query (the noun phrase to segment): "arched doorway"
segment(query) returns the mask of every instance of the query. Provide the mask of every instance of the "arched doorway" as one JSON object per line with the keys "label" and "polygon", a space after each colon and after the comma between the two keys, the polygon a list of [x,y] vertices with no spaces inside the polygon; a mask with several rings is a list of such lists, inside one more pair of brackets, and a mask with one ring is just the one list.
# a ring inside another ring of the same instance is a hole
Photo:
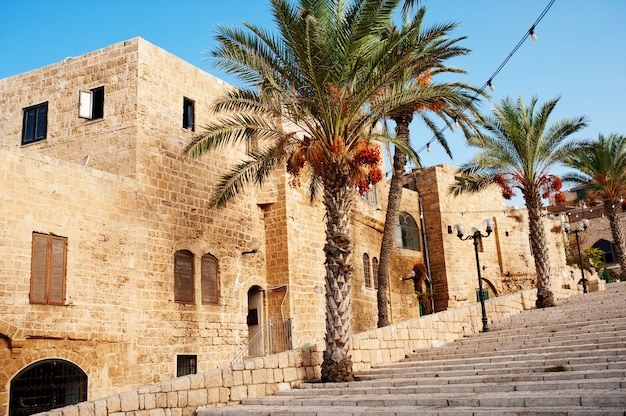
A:
{"label": "arched doorway", "polygon": [[76,365],[68,361],[60,359],[46,359],[32,364],[20,371],[12,380],[10,386],[10,397],[9,416],[25,416],[81,402],[87,400],[87,375]]}
{"label": "arched doorway", "polygon": [[615,244],[610,241],[604,239],[600,239],[591,247],[602,250],[604,254],[604,258],[603,259],[604,263],[615,263],[617,258],[616,253],[616,249]]}
{"label": "arched doorway", "polygon": [[249,346],[248,350],[250,356],[257,356],[264,355],[264,341],[262,332],[263,330],[263,290],[258,286],[253,286],[248,291],[248,311],[247,320],[249,339],[248,338]]}

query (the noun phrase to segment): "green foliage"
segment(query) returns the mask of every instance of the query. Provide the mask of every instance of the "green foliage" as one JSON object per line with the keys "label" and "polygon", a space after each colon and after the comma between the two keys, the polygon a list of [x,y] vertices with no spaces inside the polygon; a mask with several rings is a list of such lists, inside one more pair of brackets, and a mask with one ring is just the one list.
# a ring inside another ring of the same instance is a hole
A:
{"label": "green foliage", "polygon": [[600,249],[591,247],[585,250],[585,255],[586,253],[588,261],[589,265],[597,270],[604,264],[604,252]]}

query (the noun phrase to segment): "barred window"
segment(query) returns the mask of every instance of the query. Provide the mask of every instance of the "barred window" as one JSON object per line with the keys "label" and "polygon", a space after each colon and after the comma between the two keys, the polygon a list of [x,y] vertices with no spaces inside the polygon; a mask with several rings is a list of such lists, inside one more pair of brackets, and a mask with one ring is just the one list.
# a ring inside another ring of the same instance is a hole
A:
{"label": "barred window", "polygon": [[379,264],[378,260],[375,256],[372,260],[372,268],[374,284],[374,289],[378,289],[379,281],[378,276],[378,272]]}
{"label": "barred window", "polygon": [[364,277],[365,287],[366,287],[370,288],[372,286],[370,272],[370,263],[369,256],[366,252],[363,255],[363,265]]}
{"label": "barred window", "polygon": [[197,355],[177,355],[177,369],[176,376],[179,377],[191,374],[197,374]]}

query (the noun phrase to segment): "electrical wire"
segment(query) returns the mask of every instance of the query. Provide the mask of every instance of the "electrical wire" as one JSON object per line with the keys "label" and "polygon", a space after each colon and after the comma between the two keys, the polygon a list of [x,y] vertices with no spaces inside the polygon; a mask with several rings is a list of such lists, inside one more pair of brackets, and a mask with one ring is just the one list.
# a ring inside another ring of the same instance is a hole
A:
{"label": "electrical wire", "polygon": [[[526,32],[512,50],[475,95],[472,99],[472,102],[478,98],[484,91],[488,87],[493,87],[493,80],[506,65],[508,62],[521,46],[527,38],[533,34],[536,27],[541,21],[550,9],[556,0],[551,0],[546,7],[532,25],[530,29]],[[430,147],[430,144],[436,140],[435,134],[428,142],[417,150],[417,154]],[[449,121],[439,132],[443,132],[452,125]],[[465,111],[468,107],[466,106],[462,108],[461,113]]]}

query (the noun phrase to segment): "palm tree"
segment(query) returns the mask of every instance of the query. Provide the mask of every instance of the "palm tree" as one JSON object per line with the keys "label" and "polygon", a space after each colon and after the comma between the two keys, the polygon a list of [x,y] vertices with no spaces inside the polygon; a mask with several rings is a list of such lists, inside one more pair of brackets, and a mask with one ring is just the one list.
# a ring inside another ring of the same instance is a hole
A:
{"label": "palm tree", "polygon": [[[471,128],[471,122],[463,111],[467,109],[475,115],[474,99],[483,94],[477,88],[459,82],[433,83],[432,76],[444,73],[464,73],[459,69],[446,66],[442,63],[447,59],[468,54],[469,50],[455,45],[465,38],[449,39],[448,34],[458,26],[452,22],[413,32],[413,37],[407,38],[404,44],[408,50],[414,51],[414,60],[410,68],[406,69],[400,78],[396,79],[385,91],[393,96],[403,94],[410,96],[408,104],[390,110],[386,117],[394,121],[396,138],[409,147],[409,125],[417,114],[450,156],[451,154],[445,138],[427,113],[431,113],[440,118],[451,128],[457,123],[467,135]],[[401,200],[407,156],[403,149],[396,147],[394,151],[392,171],[381,249],[379,258],[377,299],[378,309],[378,327],[384,327],[390,324],[389,318],[387,293],[391,260],[396,239],[396,230]],[[399,29],[392,26],[389,36],[400,35],[416,26],[422,28],[426,9],[421,7],[410,22],[407,8],[403,14],[403,26]],[[419,165],[419,160],[414,161]]]}
{"label": "palm tree", "polygon": [[[217,30],[217,47],[212,53],[218,67],[236,76],[245,84],[244,88],[231,90],[214,104],[215,120],[185,148],[194,158],[223,145],[247,143],[252,150],[248,159],[238,163],[222,177],[211,200],[212,206],[221,207],[248,185],[263,183],[275,169],[285,165],[294,186],[306,179],[312,202],[320,195],[326,211],[325,275],[326,289],[326,347],[322,368],[322,380],[347,381],[352,379],[350,286],[353,271],[350,221],[355,189],[365,192],[382,178],[380,167],[380,150],[371,140],[373,127],[389,110],[407,103],[402,95],[375,100],[384,86],[391,85],[412,61],[412,53],[407,53],[402,42],[413,34],[408,28],[402,36],[384,37],[383,33],[388,27],[400,0],[325,0],[299,0],[294,6],[290,0],[271,0],[273,19],[278,28],[275,34],[248,23],[242,29],[220,26]],[[381,136],[414,157],[415,151],[392,138]]]}
{"label": "palm tree", "polygon": [[623,276],[626,272],[626,243],[622,230],[619,212],[622,208],[623,199],[626,195],[626,136],[615,134],[606,135],[599,134],[597,141],[588,142],[575,149],[565,161],[566,165],[579,171],[565,175],[563,180],[584,185],[586,193],[585,198],[591,200],[601,200],[605,208],[616,248],[618,260]]}
{"label": "palm tree", "polygon": [[520,96],[516,101],[506,97],[493,110],[493,114],[482,119],[478,123],[486,133],[471,137],[467,143],[480,150],[472,160],[460,168],[459,176],[450,189],[454,196],[466,191],[475,192],[495,183],[501,186],[505,198],[515,195],[514,187],[522,192],[529,217],[529,233],[537,276],[537,296],[536,307],[541,308],[554,306],[554,297],[551,289],[550,266],[544,226],[541,213],[542,199],[554,192],[560,192],[561,180],[556,176],[549,174],[549,170],[569,155],[576,143],[567,140],[570,136],[586,126],[586,121],[584,117],[562,119],[549,125],[548,120],[560,98],[555,98],[540,106],[536,97],[532,98],[527,107]]}

